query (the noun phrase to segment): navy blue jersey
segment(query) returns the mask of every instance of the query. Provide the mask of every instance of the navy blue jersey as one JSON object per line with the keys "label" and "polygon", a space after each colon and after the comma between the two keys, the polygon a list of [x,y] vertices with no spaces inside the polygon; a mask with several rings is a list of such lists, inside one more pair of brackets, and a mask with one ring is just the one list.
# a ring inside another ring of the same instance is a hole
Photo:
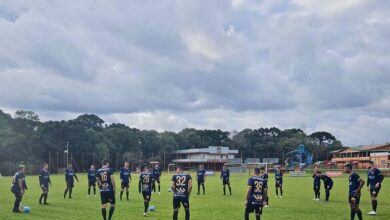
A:
{"label": "navy blue jersey", "polygon": [[349,195],[351,196],[355,195],[358,189],[359,189],[360,183],[359,181],[360,177],[359,175],[354,172],[352,172],[349,177]]}
{"label": "navy blue jersey", "polygon": [[87,175],[89,184],[90,183],[95,183],[97,181],[96,178],[96,173],[97,173],[95,169],[89,169]]}
{"label": "navy blue jersey", "polygon": [[229,181],[230,177],[230,173],[229,169],[223,169],[221,172],[221,177],[219,177],[223,179],[223,181]]}
{"label": "navy blue jersey", "polygon": [[16,191],[18,192],[22,190],[19,185],[19,180],[23,181],[22,182],[23,191],[25,189],[27,189],[27,187],[25,179],[25,174],[19,171],[15,173],[12,183],[12,188]]}
{"label": "navy blue jersey", "polygon": [[200,181],[204,181],[206,172],[204,169],[198,169],[197,172],[197,180]]}
{"label": "navy blue jersey", "polygon": [[279,182],[280,183],[284,182],[283,181],[283,173],[280,171],[276,171],[275,176],[275,181]]}
{"label": "navy blue jersey", "polygon": [[319,175],[313,174],[313,180],[314,178],[313,182],[314,186],[320,186],[321,184],[321,176]]}
{"label": "navy blue jersey", "polygon": [[77,178],[77,177],[76,173],[72,170],[74,169],[68,169],[70,168],[66,169],[65,170],[65,178],[66,182],[71,183],[72,183],[74,182],[74,178],[78,179]]}
{"label": "navy blue jersey", "polygon": [[264,188],[267,188],[268,186],[268,179],[269,177],[267,173],[264,173],[262,176],[263,180],[263,184]]}
{"label": "navy blue jersey", "polygon": [[151,192],[152,190],[152,178],[153,174],[150,172],[142,172],[140,176],[139,185],[139,192]]}
{"label": "navy blue jersey", "polygon": [[97,171],[98,185],[101,193],[102,192],[110,192],[114,191],[113,182],[112,184],[111,175],[112,177],[114,173],[112,169],[110,168],[102,168]]}
{"label": "navy blue jersey", "polygon": [[154,179],[159,179],[161,175],[161,169],[159,168],[155,168],[152,170],[153,178]]}
{"label": "navy blue jersey", "polygon": [[40,186],[48,187],[49,183],[51,184],[50,175],[49,177],[49,172],[45,170],[42,169],[40,172],[39,178],[39,182]]}
{"label": "navy blue jersey", "polygon": [[333,182],[332,178],[326,175],[321,175],[321,179],[323,180],[325,186],[333,186]]}
{"label": "navy blue jersey", "polygon": [[188,197],[189,193],[189,182],[190,182],[192,178],[189,174],[180,173],[175,175],[172,178],[172,182],[174,182],[174,196],[177,197]]}
{"label": "navy blue jersey", "polygon": [[253,199],[257,201],[261,201],[262,199],[264,187],[264,179],[261,177],[263,176],[252,176],[254,177],[250,177],[248,181],[248,186],[250,189],[249,199]]}
{"label": "navy blue jersey", "polygon": [[376,168],[372,168],[374,169],[368,170],[368,173],[367,186],[375,187],[376,184],[382,182],[384,178],[380,170]]}
{"label": "navy blue jersey", "polygon": [[124,167],[120,169],[120,178],[123,184],[124,183],[129,183],[129,181],[131,178],[131,170],[130,168],[126,168]]}

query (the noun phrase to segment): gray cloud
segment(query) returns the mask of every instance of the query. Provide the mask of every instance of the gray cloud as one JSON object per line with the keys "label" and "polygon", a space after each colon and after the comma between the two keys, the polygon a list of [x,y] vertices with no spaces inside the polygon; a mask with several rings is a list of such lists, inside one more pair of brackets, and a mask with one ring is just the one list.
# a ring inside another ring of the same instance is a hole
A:
{"label": "gray cloud", "polygon": [[[66,1],[46,1],[22,2],[9,0],[0,4],[0,109],[32,109],[43,114],[42,118],[53,119],[89,112],[100,114],[108,121],[119,121],[123,117],[127,123],[146,128],[174,130],[189,126],[228,129],[262,126],[301,127],[309,132],[324,129],[334,132],[345,143],[358,144],[374,138],[383,141],[389,141],[390,84],[390,42],[390,4],[376,1],[362,0],[346,1],[342,4],[335,0],[329,0],[320,7],[310,1],[300,0],[230,1],[201,1],[191,2],[175,1],[153,2],[135,1],[111,2],[94,0],[78,2]],[[371,133],[363,123],[371,123],[384,129],[383,133]],[[358,134],[360,138],[352,138],[351,132]],[[353,125],[355,130],[344,129]]]}

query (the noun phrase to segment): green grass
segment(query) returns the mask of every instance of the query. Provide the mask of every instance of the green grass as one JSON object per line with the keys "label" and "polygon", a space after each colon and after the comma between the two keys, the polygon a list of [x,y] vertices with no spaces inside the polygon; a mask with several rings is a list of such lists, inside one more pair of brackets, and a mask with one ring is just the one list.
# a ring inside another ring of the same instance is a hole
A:
{"label": "green grass", "polygon": [[[10,177],[0,179],[0,219],[12,220],[17,219],[39,220],[44,219],[66,220],[73,219],[101,219],[100,204],[100,196],[87,198],[87,179],[85,174],[79,174],[80,183],[76,182],[73,194],[73,199],[63,199],[63,192],[65,184],[63,175],[51,175],[53,186],[50,190],[48,202],[51,204],[47,206],[40,206],[37,201],[41,193],[37,176],[27,176],[27,182],[29,189],[23,199],[22,204],[31,207],[31,214],[11,214],[14,198],[9,189],[11,181]],[[322,220],[334,219],[339,220],[349,219],[349,206],[347,200],[348,179],[346,177],[334,178],[335,183],[330,202],[318,201],[313,201],[312,178],[308,177],[284,177],[284,194],[283,199],[275,199],[273,174],[270,178],[270,207],[264,210],[262,219],[274,220],[278,219],[289,220],[311,220],[315,219]],[[234,174],[231,178],[233,196],[222,196],[222,188],[218,176],[208,177],[206,183],[206,196],[192,194],[190,200],[191,219],[201,220],[243,219],[244,207],[244,197],[246,189],[247,175]],[[117,192],[117,207],[114,214],[114,219],[143,219],[143,202],[142,195],[138,194],[137,182],[138,175],[133,175],[133,179],[137,181],[131,184],[130,201],[119,201]],[[148,219],[172,219],[172,194],[168,192],[171,174],[164,173],[161,184],[162,191],[161,195],[153,194],[151,204],[156,205],[156,212],[149,213]],[[379,196],[379,213],[376,217],[367,216],[367,212],[371,210],[371,204],[369,195],[367,191],[362,191],[361,207],[365,219],[386,220],[390,219],[390,189],[385,180]],[[184,219],[184,210],[180,209],[179,219]],[[116,174],[117,184],[119,183],[119,178]],[[322,189],[321,194],[323,199],[324,193]]]}

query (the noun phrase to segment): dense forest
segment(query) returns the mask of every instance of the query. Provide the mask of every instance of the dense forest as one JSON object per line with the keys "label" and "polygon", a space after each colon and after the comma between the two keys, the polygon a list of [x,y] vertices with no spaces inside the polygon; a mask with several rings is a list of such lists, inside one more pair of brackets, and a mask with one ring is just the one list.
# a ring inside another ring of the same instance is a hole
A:
{"label": "dense forest", "polygon": [[49,161],[52,172],[56,172],[66,164],[65,155],[66,146],[69,146],[69,160],[74,162],[77,171],[85,170],[91,163],[97,163],[104,158],[110,159],[114,167],[120,165],[126,158],[133,166],[151,161],[159,161],[165,165],[175,157],[174,151],[180,149],[195,148],[211,146],[228,146],[234,149],[239,149],[243,159],[250,158],[276,157],[283,161],[286,153],[297,148],[298,144],[304,144],[313,153],[315,162],[329,159],[329,151],[343,147],[341,143],[331,134],[325,131],[317,132],[307,135],[300,129],[289,129],[281,130],[275,127],[269,128],[247,129],[237,132],[231,132],[219,130],[199,130],[191,128],[186,128],[178,132],[169,131],[159,132],[152,130],[142,130],[118,123],[106,124],[99,116],[92,114],[83,114],[72,120],[53,121],[41,122],[38,115],[31,111],[19,110],[12,116],[0,110],[0,172],[4,175],[12,174],[19,163],[27,164],[28,172],[33,173],[37,172],[41,163]]}

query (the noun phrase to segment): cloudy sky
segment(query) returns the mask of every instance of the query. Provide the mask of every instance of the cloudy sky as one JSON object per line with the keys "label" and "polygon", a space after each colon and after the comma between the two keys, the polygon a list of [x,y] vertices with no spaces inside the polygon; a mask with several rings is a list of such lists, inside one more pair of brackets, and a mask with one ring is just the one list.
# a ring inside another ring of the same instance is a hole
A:
{"label": "cloudy sky", "polygon": [[177,131],[186,127],[232,130],[276,126],[282,128],[300,127],[307,133],[324,130],[331,132],[346,145],[353,145],[389,142],[390,136],[390,1],[381,0],[329,0],[325,1],[303,0],[254,0],[184,1],[180,0],[130,1],[121,0],[115,1],[96,0],[74,1],[31,1],[1,0],[0,5],[0,109],[11,114],[18,109],[34,110],[44,120],[71,119],[82,113],[96,113],[107,122],[121,122],[137,128]]}

